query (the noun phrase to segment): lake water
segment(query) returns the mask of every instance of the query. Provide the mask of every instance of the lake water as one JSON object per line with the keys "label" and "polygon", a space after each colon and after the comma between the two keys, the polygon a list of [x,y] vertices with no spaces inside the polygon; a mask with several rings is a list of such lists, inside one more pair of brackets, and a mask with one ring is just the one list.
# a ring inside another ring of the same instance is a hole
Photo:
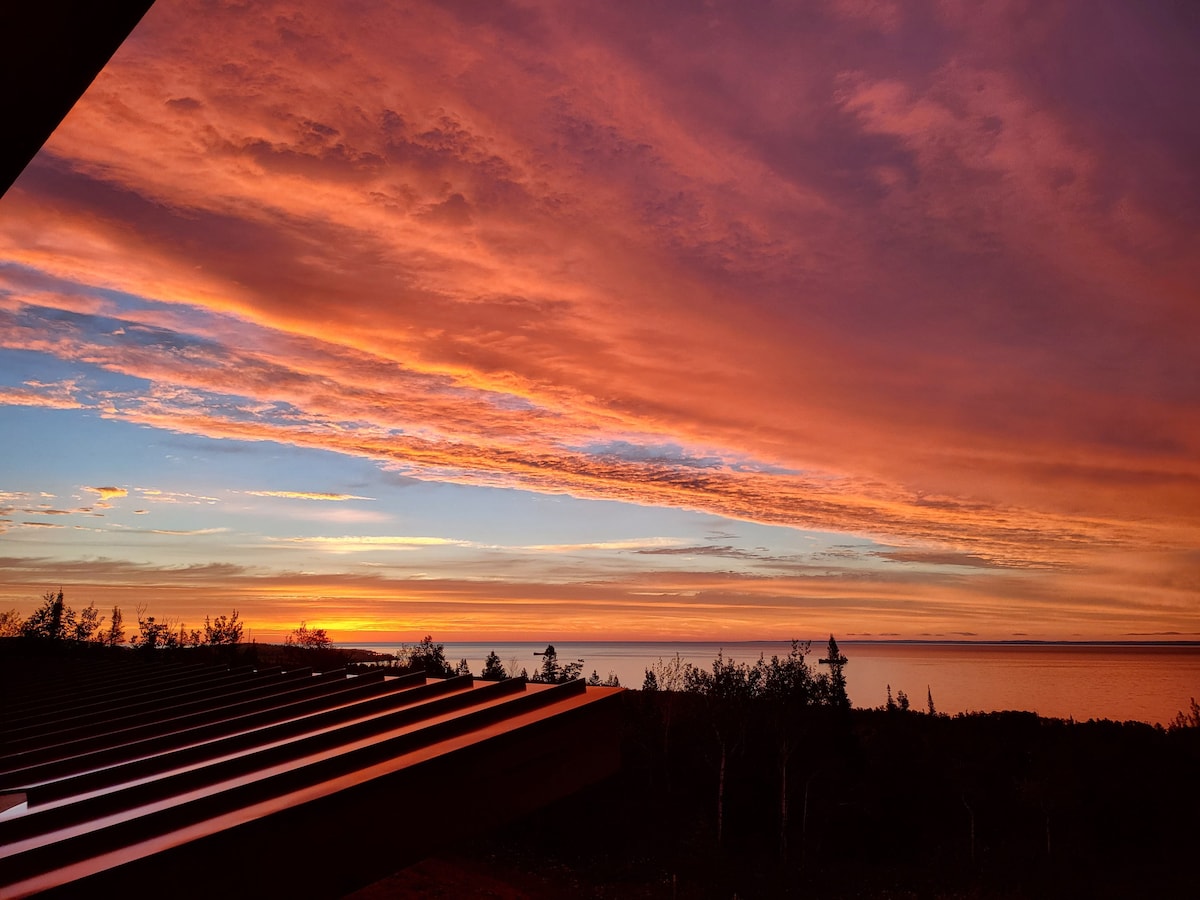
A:
{"label": "lake water", "polygon": [[[914,708],[926,709],[927,687],[939,712],[1030,710],[1045,716],[1081,719],[1098,718],[1167,723],[1195,697],[1200,698],[1200,645],[1090,644],[889,643],[846,641],[839,645],[849,662],[845,669],[849,696],[855,707],[879,706],[885,702],[887,686],[907,693]],[[583,659],[585,676],[594,670],[603,678],[613,672],[626,687],[641,688],[646,667],[679,655],[682,660],[708,669],[719,650],[729,658],[750,663],[762,656],[785,655],[791,647],[787,642],[703,643],[699,642],[555,642],[559,662]],[[452,664],[465,657],[474,673],[478,674],[489,651],[495,651],[507,669],[526,667],[532,675],[542,660],[533,654],[546,644],[489,642],[485,643],[445,643],[445,653]],[[342,644],[392,653],[402,646],[397,643]],[[808,660],[815,669],[825,647],[815,641]]]}

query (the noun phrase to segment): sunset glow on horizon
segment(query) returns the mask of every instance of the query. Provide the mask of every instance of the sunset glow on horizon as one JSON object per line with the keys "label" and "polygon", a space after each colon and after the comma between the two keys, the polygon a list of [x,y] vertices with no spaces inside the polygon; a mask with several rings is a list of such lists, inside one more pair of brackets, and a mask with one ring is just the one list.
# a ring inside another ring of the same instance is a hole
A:
{"label": "sunset glow on horizon", "polygon": [[259,640],[275,639],[304,621],[340,640],[565,640],[858,638],[1200,640],[1200,117],[1195,116],[1200,19],[1180,5],[997,2],[739,4],[214,2],[159,0],[0,204],[0,608],[30,613],[45,590],[62,586],[72,606],[137,607],[193,625],[236,608]]}

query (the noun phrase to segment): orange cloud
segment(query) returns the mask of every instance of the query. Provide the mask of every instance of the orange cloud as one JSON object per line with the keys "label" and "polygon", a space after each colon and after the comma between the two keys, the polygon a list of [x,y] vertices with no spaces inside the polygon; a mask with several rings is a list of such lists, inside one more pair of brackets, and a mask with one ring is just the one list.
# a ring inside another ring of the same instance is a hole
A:
{"label": "orange cloud", "polygon": [[25,406],[64,409],[79,409],[83,406],[69,395],[71,386],[63,386],[57,390],[43,390],[49,386],[28,383],[32,388],[16,389],[0,389],[0,406]]}
{"label": "orange cloud", "polygon": [[[1185,198],[1195,196],[1195,149],[1173,124],[1185,99],[1164,76],[1178,45],[1122,39],[1144,80],[1129,79],[1112,53],[1064,53],[1104,24],[1082,4],[958,16],[954,7],[846,2],[814,7],[804,29],[778,10],[588,9],[530,3],[519,17],[481,20],[438,4],[410,4],[404,20],[360,4],[294,3],[212,9],[187,2],[157,5],[0,206],[0,345],[143,380],[148,387],[100,389],[69,382],[0,388],[0,404],[76,408],[165,430],[233,440],[273,441],[367,458],[414,477],[695,509],[746,520],[887,538],[893,565],[958,565],[1002,596],[1035,571],[1049,583],[1106,595],[1106,577],[1128,586],[1150,575],[1135,559],[1176,558],[1200,541],[1200,417],[1197,413],[1200,249]],[[336,501],[370,498],[316,492],[248,491],[251,496]],[[926,34],[921,54],[885,35]],[[1126,34],[1155,37],[1131,7]],[[1066,591],[1055,591],[1064,616],[1078,611]],[[909,614],[943,616],[933,599]]]}
{"label": "orange cloud", "polygon": [[374,632],[409,641],[431,632],[445,639],[520,639],[552,629],[558,639],[784,639],[840,632],[888,632],[908,639],[969,629],[982,639],[1009,638],[1015,621],[1047,638],[1107,639],[1139,630],[1138,622],[1152,620],[1163,630],[1198,633],[1187,586],[1180,584],[1145,585],[1128,609],[1123,585],[1107,587],[1073,576],[1061,581],[994,575],[977,578],[947,576],[931,579],[900,571],[857,573],[835,567],[803,575],[764,577],[725,573],[651,572],[582,583],[548,583],[515,579],[452,579],[364,573],[329,575],[260,572],[228,565],[158,567],[111,560],[91,560],[74,563],[0,558],[0,601],[28,611],[51,579],[79,602],[126,603],[131,587],[154,585],[156,606],[191,621],[225,608],[238,608],[258,635],[285,634],[301,620],[331,628],[338,640],[352,640]]}
{"label": "orange cloud", "polygon": [[106,486],[96,487],[86,486],[82,489],[98,494],[103,502],[112,499],[124,498],[128,496],[128,490],[124,488],[113,486]]}

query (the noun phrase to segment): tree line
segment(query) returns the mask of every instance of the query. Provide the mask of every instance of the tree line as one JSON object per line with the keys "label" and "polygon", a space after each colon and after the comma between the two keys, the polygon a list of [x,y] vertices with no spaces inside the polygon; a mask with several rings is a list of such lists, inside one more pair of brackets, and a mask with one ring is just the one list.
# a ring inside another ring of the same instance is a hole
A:
{"label": "tree line", "polygon": [[[66,603],[63,590],[44,592],[40,605],[26,618],[13,609],[0,613],[0,637],[16,637],[60,643],[89,644],[116,647],[126,644],[145,651],[172,650],[195,647],[235,647],[243,641],[244,625],[237,610],[228,615],[205,616],[203,628],[189,628],[184,622],[149,615],[146,606],[136,607],[136,630],[127,638],[126,619],[120,607],[114,604],[110,614],[104,614],[92,603],[79,611]],[[560,662],[552,644],[542,655],[542,664],[531,674],[523,666],[518,673],[515,658],[507,668],[493,650],[487,658],[480,676],[483,680],[502,680],[512,677],[521,677],[533,682],[564,683],[581,677],[583,660]],[[389,666],[405,672],[422,671],[434,678],[473,674],[465,657],[455,665],[446,658],[444,646],[427,634],[420,642],[384,662]],[[317,653],[333,652],[333,642],[324,628],[311,628],[303,621],[285,637],[284,646],[289,651],[299,651],[305,659],[313,659]],[[619,686],[619,680],[612,673],[604,680],[594,670],[587,683],[595,685]]]}
{"label": "tree line", "polygon": [[[185,622],[149,615],[147,606],[137,605],[135,615],[136,628],[127,639],[126,618],[120,606],[114,605],[109,614],[102,613],[92,602],[85,608],[77,610],[67,603],[62,588],[43,593],[40,605],[27,617],[23,617],[14,609],[0,613],[0,637],[16,637],[53,642],[118,647],[128,643],[132,648],[150,651],[206,646],[215,647],[234,647],[242,642],[245,627],[236,608],[229,615],[205,616],[203,628],[188,628]],[[304,622],[287,636],[285,644],[305,649],[327,649],[333,645],[324,629],[311,629]]]}
{"label": "tree line", "polygon": [[[513,678],[522,678],[535,683],[559,684],[582,678],[584,660],[561,662],[553,645],[548,645],[547,649],[541,652],[542,662],[532,673],[524,665],[517,669],[518,659],[512,658],[507,667],[493,649],[486,657],[479,677],[486,681],[498,681]],[[383,665],[406,672],[422,672],[433,677],[446,677],[473,675],[468,660],[462,657],[455,665],[447,658],[444,644],[436,642],[429,634],[413,646],[403,646],[392,658],[382,661]],[[611,672],[603,680],[594,669],[586,680],[588,685],[620,687],[619,678]]]}
{"label": "tree line", "polygon": [[[124,613],[116,604],[107,616],[92,603],[79,611],[66,603],[63,589],[43,593],[41,604],[25,619],[14,609],[0,613],[0,637],[16,637],[60,643],[89,644],[116,647],[126,644],[148,652],[206,646],[233,648],[242,642],[244,625],[237,610],[228,615],[205,616],[203,628],[188,628],[184,622],[149,615],[146,606],[136,607],[136,629],[128,639]],[[521,677],[533,682],[562,683],[581,678],[583,660],[560,662],[552,644],[542,655],[542,664],[531,674],[523,666],[518,673],[513,659],[507,669],[494,650],[487,658],[480,676],[483,680],[502,680],[512,677]],[[446,658],[444,646],[427,634],[420,642],[385,661],[388,666],[405,672],[422,671],[434,678],[473,674],[465,657],[455,665]],[[289,652],[299,651],[305,660],[334,651],[333,643],[325,628],[310,627],[304,621],[284,638],[284,646]],[[594,670],[587,683],[595,685],[619,686],[619,680],[612,673],[604,680]]]}
{"label": "tree line", "polygon": [[[683,661],[677,656],[645,668],[642,690],[696,694],[715,709],[747,710],[755,704],[780,706],[781,710],[811,708],[850,709],[844,669],[848,661],[832,634],[819,664],[828,667],[828,672],[816,671],[807,664],[812,643],[793,641],[789,655],[761,657],[752,664],[733,662],[719,653],[710,670]],[[125,616],[116,604],[106,616],[92,603],[78,611],[65,602],[63,589],[43,593],[41,604],[26,618],[13,609],[0,612],[0,638],[17,637],[117,647],[126,643]],[[204,628],[190,629],[183,623],[148,615],[146,606],[138,605],[135,616],[137,629],[127,641],[131,647],[152,651],[204,646],[238,646],[245,630],[238,611],[204,619]],[[479,677],[490,682],[520,677],[535,683],[562,683],[582,678],[584,660],[560,661],[553,644],[538,654],[543,660],[532,674],[513,657],[507,667],[494,650],[488,653]],[[444,646],[427,634],[416,645],[405,647],[383,664],[406,672],[421,671],[433,677],[473,675],[465,657],[453,664],[447,659]],[[303,652],[330,652],[335,648],[325,628],[310,628],[304,620],[284,639],[284,647]],[[1180,712],[1168,726],[1173,729],[1200,728],[1200,707],[1193,698],[1189,709]],[[883,710],[902,713],[910,712],[910,700],[902,689],[894,696],[889,683]],[[594,668],[586,683],[595,686],[621,686],[618,677],[612,671],[603,680]],[[927,689],[926,712],[937,715],[931,690]]]}
{"label": "tree line", "polygon": [[118,607],[114,606],[109,628],[102,627],[106,617],[92,604],[78,612],[64,602],[63,592],[60,588],[57,592],[49,591],[43,595],[41,604],[25,619],[14,609],[0,613],[0,637],[11,637],[20,636],[60,641],[94,642],[116,647],[125,641],[122,613]]}
{"label": "tree line", "polygon": [[[0,637],[20,637],[58,642],[90,643],[116,647],[126,643],[125,617],[119,606],[113,605],[110,615],[105,615],[92,603],[78,611],[65,602],[64,593],[61,589],[43,593],[41,604],[25,619],[15,609],[0,613]],[[205,645],[214,646],[237,645],[242,640],[243,626],[236,609],[231,614],[205,618],[203,629],[190,629],[183,623],[148,615],[146,606],[136,606],[136,630],[127,641],[132,647],[147,650],[172,649]]]}

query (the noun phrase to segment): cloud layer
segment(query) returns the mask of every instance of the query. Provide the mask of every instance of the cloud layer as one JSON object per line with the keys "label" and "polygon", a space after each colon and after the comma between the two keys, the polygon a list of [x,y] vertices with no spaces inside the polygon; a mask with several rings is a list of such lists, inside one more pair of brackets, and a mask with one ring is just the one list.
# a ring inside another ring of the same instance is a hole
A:
{"label": "cloud layer", "polygon": [[[1196,18],[1180,8],[1137,9],[1084,3],[906,4],[486,4],[223,4],[160,0],[0,206],[0,346],[67,363],[61,379],[14,378],[0,389],[4,405],[64,409],[229,441],[270,441],[367,458],[411,477],[694,509],[742,520],[873,537],[894,547],[885,562],[973,572],[975,588],[1022,616],[1016,573],[1037,573],[1065,622],[1098,597],[1143,589],[1148,558],[1184,567],[1200,540],[1199,194],[1194,103]],[[278,489],[262,498],[351,501],[359,494]],[[843,585],[837,593],[850,616],[859,595]],[[1129,621],[1157,615],[1128,600]]]}

